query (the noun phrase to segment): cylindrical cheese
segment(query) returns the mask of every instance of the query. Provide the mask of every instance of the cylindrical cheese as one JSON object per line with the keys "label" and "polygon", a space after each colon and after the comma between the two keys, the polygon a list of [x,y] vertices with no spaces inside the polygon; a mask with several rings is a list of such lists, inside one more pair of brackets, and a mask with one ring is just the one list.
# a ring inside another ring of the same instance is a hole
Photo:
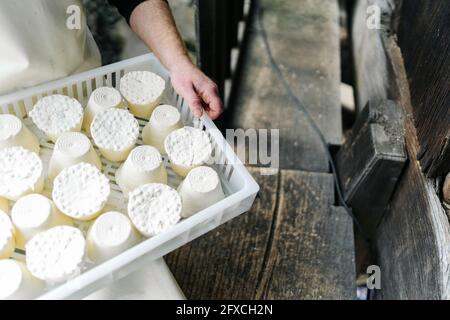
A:
{"label": "cylindrical cheese", "polygon": [[89,163],[95,166],[100,170],[103,168],[99,157],[93,148],[89,139],[84,134],[77,132],[66,132],[61,135],[56,142],[52,156],[49,163],[48,176],[52,181],[64,168],[83,162]]}
{"label": "cylindrical cheese", "polygon": [[14,227],[8,215],[4,212],[0,210],[0,259],[5,259],[9,258],[13,254],[15,247],[15,232]]}
{"label": "cylindrical cheese", "polygon": [[192,169],[185,179],[180,185],[178,190],[181,196],[183,205],[182,217],[186,218],[216,203],[225,198],[218,174],[212,168],[203,166]]}
{"label": "cylindrical cheese", "polygon": [[88,252],[88,256],[94,263],[101,263],[117,255],[131,247],[137,243],[139,237],[131,222],[127,216],[118,212],[107,212],[98,217],[89,229],[87,237]]}
{"label": "cylindrical cheese", "polygon": [[7,199],[0,197],[0,211],[2,211],[8,213],[9,211],[9,203]]}
{"label": "cylindrical cheese", "polygon": [[124,108],[124,103],[122,97],[119,91],[114,88],[110,87],[101,87],[94,90],[91,95],[85,110],[83,125],[83,129],[90,135],[90,127],[92,122],[95,115],[101,112],[110,108]]}
{"label": "cylindrical cheese", "polygon": [[60,213],[51,200],[44,196],[39,194],[33,194],[20,198],[14,205],[11,211],[11,218],[16,230],[16,237],[17,247],[23,249],[27,241],[40,232],[44,231],[58,225],[73,225],[72,219]]}
{"label": "cylindrical cheese", "polygon": [[172,132],[177,129],[182,128],[181,115],[177,108],[169,105],[161,105],[156,107],[151,116],[149,121],[143,130],[142,134],[143,142],[146,144],[151,145],[157,148],[160,153],[165,154],[164,142],[166,137]]}
{"label": "cylindrical cheese", "polygon": [[112,108],[99,113],[95,116],[91,126],[91,134],[95,143],[98,147],[102,155],[108,160],[117,162],[125,160],[136,144],[139,134],[139,124],[132,114],[125,110],[114,108]]}
{"label": "cylindrical cheese", "polygon": [[86,249],[86,242],[82,233],[79,229],[68,226],[57,226],[36,235],[26,244],[26,262],[28,269],[32,275],[52,285],[68,280],[80,274],[85,263]]}
{"label": "cylindrical cheese", "polygon": [[28,300],[36,297],[44,291],[45,283],[38,279],[32,276],[26,267],[26,265],[22,262],[10,259],[3,260],[0,260],[0,300]]}
{"label": "cylindrical cheese", "polygon": [[37,153],[38,154],[40,150],[39,142],[37,138],[23,123],[19,118],[14,115],[8,114],[0,114],[0,149],[16,146],[21,146],[24,148]]}
{"label": "cylindrical cheese", "polygon": [[128,210],[128,214],[134,225],[141,234],[147,237],[152,237],[166,230],[177,223],[181,219],[182,202],[180,197],[176,190],[164,184],[155,183],[151,183],[138,187],[129,194]]}
{"label": "cylindrical cheese", "polygon": [[196,167],[203,165],[210,159],[212,152],[212,145],[209,137],[205,131],[195,128],[186,126],[186,127],[176,130],[169,134],[165,140],[165,149],[170,161],[170,164],[175,173],[183,177],[187,175],[189,171]]}
{"label": "cylindrical cheese", "polygon": [[116,171],[116,181],[119,186],[126,197],[128,197],[128,193],[141,185],[149,183],[160,183],[167,184],[167,175],[161,155],[156,148],[149,146],[139,146],[132,150],[129,156],[122,166]]}
{"label": "cylindrical cheese", "polygon": [[74,219],[85,221],[94,219],[101,213],[107,202],[110,194],[110,186],[108,178],[96,167],[90,164],[82,162],[82,163],[71,166],[62,170],[54,180],[52,195],[53,200],[58,209],[64,214]]}
{"label": "cylindrical cheese", "polygon": [[51,141],[55,142],[62,133],[67,132],[79,132],[81,129],[83,118],[83,109],[80,103],[76,99],[61,95],[51,95],[40,99],[29,114],[33,121],[39,129],[43,131]]}
{"label": "cylindrical cheese", "polygon": [[45,177],[44,176],[43,165],[41,160],[37,154],[21,147],[11,147],[0,150],[0,196],[12,201],[16,201],[23,196],[32,193],[39,193],[43,190]]}
{"label": "cylindrical cheese", "polygon": [[136,117],[148,119],[156,106],[159,105],[165,89],[165,83],[164,79],[154,73],[147,71],[133,71],[126,74],[120,81],[120,91],[127,102],[130,110]]}

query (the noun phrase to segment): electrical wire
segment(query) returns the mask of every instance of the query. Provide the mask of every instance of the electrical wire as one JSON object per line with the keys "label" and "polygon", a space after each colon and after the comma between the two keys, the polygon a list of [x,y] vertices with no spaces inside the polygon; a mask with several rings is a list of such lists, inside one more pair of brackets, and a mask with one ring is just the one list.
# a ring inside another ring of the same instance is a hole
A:
{"label": "electrical wire", "polygon": [[325,150],[332,173],[334,177],[334,182],[340,205],[345,209],[347,213],[351,218],[363,237],[368,241],[368,238],[357,218],[354,215],[351,208],[347,204],[345,200],[334,160],[329,149],[329,146],[323,134],[313,118],[305,107],[300,99],[293,91],[280,68],[273,54],[265,27],[263,21],[263,11],[259,0],[256,0],[256,14],[259,28],[263,41],[266,52],[270,61],[270,64],[272,69],[282,84],[287,94],[290,98],[298,107],[304,115],[314,131],[320,139],[321,142]]}

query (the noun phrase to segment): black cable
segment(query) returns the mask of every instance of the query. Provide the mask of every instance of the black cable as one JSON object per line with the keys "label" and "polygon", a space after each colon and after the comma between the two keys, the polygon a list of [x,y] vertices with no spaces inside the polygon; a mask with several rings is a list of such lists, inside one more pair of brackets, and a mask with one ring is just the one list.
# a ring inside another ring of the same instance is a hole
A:
{"label": "black cable", "polygon": [[262,9],[258,0],[256,0],[256,11],[258,23],[264,44],[272,69],[275,73],[285,89],[287,94],[300,109],[319,138],[325,150],[332,173],[334,177],[334,181],[340,205],[343,206],[347,213],[351,218],[363,237],[368,241],[368,239],[361,225],[344,199],[343,192],[337,172],[336,167],[327,142],[323,134],[313,118],[312,117],[301,101],[294,93],[279,67],[277,62],[273,55],[269,42],[267,33],[263,22]]}

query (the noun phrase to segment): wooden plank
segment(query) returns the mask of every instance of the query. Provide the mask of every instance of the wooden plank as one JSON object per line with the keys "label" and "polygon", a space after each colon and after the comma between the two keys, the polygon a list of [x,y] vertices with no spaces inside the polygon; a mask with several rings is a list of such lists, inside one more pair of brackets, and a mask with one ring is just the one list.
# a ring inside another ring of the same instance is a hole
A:
{"label": "wooden plank", "polygon": [[394,101],[386,101],[378,105],[369,105],[360,113],[352,130],[347,137],[346,142],[336,156],[336,164],[339,174],[341,185],[343,186],[346,200],[351,206],[355,215],[366,233],[366,237],[371,237],[375,231],[390,200],[407,159],[404,142],[403,114],[401,109]]}
{"label": "wooden plank", "polygon": [[334,200],[333,177],[328,174],[307,173],[298,171],[282,170],[281,174],[280,187],[280,204],[273,234],[273,241],[259,290],[258,298],[267,299],[354,299],[356,295],[354,249],[352,222],[350,218],[342,208],[332,207]]}
{"label": "wooden plank", "polygon": [[251,211],[240,216],[186,245],[165,257],[167,263],[187,298],[192,299],[254,299],[256,294],[266,249],[269,242],[272,221],[277,205],[278,175],[261,175],[261,171],[268,169],[251,169],[252,174],[260,185],[261,189]]}
{"label": "wooden plank", "polygon": [[261,190],[252,210],[203,237],[187,245],[166,257],[167,262],[186,296],[191,299],[321,299],[354,298],[355,292],[354,255],[352,225],[351,221],[342,209],[333,207],[334,197],[332,177],[328,174],[283,170],[277,175],[260,175],[264,168],[250,168],[251,172],[260,184]]}
{"label": "wooden plank", "polygon": [[[402,108],[405,115],[405,141],[407,153],[410,160],[405,167],[397,188],[376,231],[373,241],[374,263],[379,265],[381,270],[381,290],[375,290],[375,299],[450,299],[450,226],[438,196],[434,181],[426,178],[422,172],[419,162],[415,160],[419,146],[414,120],[413,108],[411,104],[409,86],[401,52],[390,30],[391,22],[397,19],[393,14],[397,2],[384,0],[361,0],[357,2],[352,31],[360,31],[360,34],[353,34],[354,50],[357,78],[357,91],[363,91],[368,101],[376,101],[382,97],[387,97],[397,102]],[[370,30],[366,28],[367,7],[375,3],[384,10],[382,30]],[[369,75],[375,71],[372,87],[368,78],[363,76],[365,71]],[[369,55],[370,59],[362,55]]]}
{"label": "wooden plank", "polygon": [[[450,299],[450,226],[434,186],[434,181],[427,179],[422,173],[418,161],[410,161],[395,193],[388,211],[378,229],[376,237],[376,248],[377,260],[381,268],[383,280],[382,290],[377,291],[377,298],[384,299]],[[411,158],[416,154],[419,147],[417,135],[412,116],[413,112],[407,79],[400,50],[392,37],[385,40],[389,60],[392,64],[394,77],[399,94],[399,102],[404,108],[406,116],[406,142],[408,153]]]}
{"label": "wooden plank", "polygon": [[409,0],[403,2],[400,12],[398,35],[399,45],[402,51],[406,70],[411,90],[411,100],[420,147],[417,158],[421,161],[422,168],[430,178],[447,174],[450,170],[450,42],[448,38],[450,31],[450,7],[448,1],[431,1]]}
{"label": "wooden plank", "polygon": [[[289,83],[311,113],[330,144],[342,144],[342,130],[339,86],[340,82],[340,64],[338,10],[337,1],[299,1],[277,0],[275,1],[259,1],[262,5],[264,21],[273,53],[281,66]],[[280,129],[280,168],[322,172],[328,172],[329,168],[325,153],[319,139],[298,107],[287,97],[284,89],[271,68],[263,44],[256,19],[254,19],[250,32],[247,52],[243,60],[241,78],[237,84],[236,102],[231,113],[230,126],[236,128],[255,128]]]}

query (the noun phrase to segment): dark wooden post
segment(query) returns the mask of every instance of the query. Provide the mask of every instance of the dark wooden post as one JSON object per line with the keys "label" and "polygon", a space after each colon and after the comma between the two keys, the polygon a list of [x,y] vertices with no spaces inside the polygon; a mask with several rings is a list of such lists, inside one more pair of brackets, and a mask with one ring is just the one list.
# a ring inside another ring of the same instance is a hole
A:
{"label": "dark wooden post", "polygon": [[238,26],[239,22],[243,17],[243,10],[244,0],[196,0],[196,24],[198,57],[198,66],[210,77],[216,81],[223,100],[225,93],[225,80],[231,76],[231,51],[238,43]]}

